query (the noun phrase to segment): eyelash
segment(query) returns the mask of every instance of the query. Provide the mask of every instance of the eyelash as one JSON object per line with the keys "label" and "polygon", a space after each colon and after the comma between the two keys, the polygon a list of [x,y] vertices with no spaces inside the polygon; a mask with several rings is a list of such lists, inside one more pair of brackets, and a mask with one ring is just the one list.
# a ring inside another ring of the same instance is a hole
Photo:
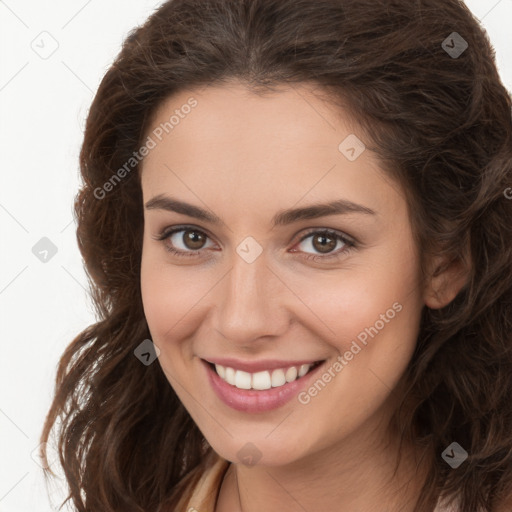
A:
{"label": "eyelash", "polygon": [[[339,258],[351,250],[356,247],[356,242],[350,239],[346,236],[334,230],[327,228],[320,229],[316,228],[309,231],[298,241],[296,246],[312,235],[317,234],[328,235],[344,243],[345,247],[334,252],[325,255],[304,253],[307,255],[301,257],[307,260],[325,260],[333,258]],[[193,231],[201,234],[209,238],[205,232],[193,226],[181,226],[170,229],[164,229],[161,233],[153,238],[164,243],[165,250],[178,257],[193,257],[198,255],[202,249],[197,251],[180,251],[168,245],[165,241],[174,234],[181,231]]]}

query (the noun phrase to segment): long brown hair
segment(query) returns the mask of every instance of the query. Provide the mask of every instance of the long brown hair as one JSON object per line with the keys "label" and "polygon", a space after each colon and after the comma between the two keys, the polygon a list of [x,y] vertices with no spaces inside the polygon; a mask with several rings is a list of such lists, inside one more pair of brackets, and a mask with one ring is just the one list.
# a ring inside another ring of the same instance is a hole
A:
{"label": "long brown hair", "polygon": [[[500,500],[512,493],[512,188],[512,142],[511,97],[500,80],[488,36],[464,4],[457,0],[170,0],[157,9],[144,24],[129,34],[117,58],[105,75],[90,108],[80,158],[83,185],[76,198],[77,238],[90,280],[92,296],[99,320],[74,338],[59,362],[55,395],[41,438],[46,443],[54,432],[69,488],[69,499],[78,511],[169,511],[179,496],[184,480],[199,471],[208,459],[203,437],[156,363],[145,367],[134,355],[134,349],[150,335],[141,303],[140,274],[143,215],[138,162],[127,163],[144,143],[152,115],[165,99],[182,90],[221,84],[236,78],[256,94],[278,84],[312,82],[326,92],[326,99],[350,109],[366,136],[365,142],[406,192],[411,219],[424,270],[428,256],[439,253],[469,265],[468,281],[452,302],[438,311],[424,307],[416,350],[405,375],[407,391],[394,419],[405,437],[426,448],[434,460],[416,510],[430,512],[438,496],[458,497],[461,511],[495,511]],[[469,453],[468,460],[453,470],[440,455],[455,440]]]}

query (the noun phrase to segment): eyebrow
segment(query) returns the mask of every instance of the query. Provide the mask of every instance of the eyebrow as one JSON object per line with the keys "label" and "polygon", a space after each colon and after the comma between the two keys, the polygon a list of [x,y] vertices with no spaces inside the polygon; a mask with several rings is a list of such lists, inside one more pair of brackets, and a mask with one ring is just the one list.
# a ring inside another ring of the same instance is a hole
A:
{"label": "eyebrow", "polygon": [[[283,210],[279,212],[273,217],[272,222],[273,227],[291,224],[301,220],[313,219],[324,216],[357,213],[371,215],[376,215],[375,211],[365,206],[344,199],[340,199],[328,203],[320,204],[314,204],[300,208]],[[159,209],[179,213],[192,217],[217,225],[223,223],[222,219],[212,212],[191,204],[160,194],[149,200],[145,205],[146,210]]]}

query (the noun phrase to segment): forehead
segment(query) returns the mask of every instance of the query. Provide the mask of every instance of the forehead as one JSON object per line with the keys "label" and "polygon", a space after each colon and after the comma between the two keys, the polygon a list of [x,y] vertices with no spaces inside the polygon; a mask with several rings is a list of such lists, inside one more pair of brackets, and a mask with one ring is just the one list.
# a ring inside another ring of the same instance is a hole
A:
{"label": "forehead", "polygon": [[165,100],[155,112],[148,132],[159,130],[162,140],[145,160],[144,167],[155,157],[170,156],[171,151],[177,159],[183,156],[201,161],[214,158],[217,164],[231,162],[236,158],[246,160],[246,166],[261,167],[271,159],[275,161],[284,155],[287,160],[298,160],[308,155],[308,162],[315,157],[315,150],[322,149],[337,155],[340,138],[354,131],[349,125],[349,119],[316,97],[311,87],[303,84],[279,87],[277,92],[269,92],[261,96],[253,93],[241,84],[231,83],[224,86],[203,88],[190,91],[183,91]]}
{"label": "forehead", "polygon": [[350,194],[350,201],[372,201],[374,206],[384,199],[382,188],[388,181],[371,152],[366,149],[353,161],[344,152],[364,137],[356,125],[343,111],[320,99],[311,85],[301,84],[281,87],[275,92],[257,95],[240,84],[233,84],[183,91],[170,97],[159,106],[146,133],[157,143],[144,159],[142,166],[142,181],[144,200],[154,195],[178,189],[190,199],[195,195],[222,201],[229,197],[234,201],[242,196],[247,206],[254,198],[254,207],[263,200],[271,203],[274,196],[291,205],[304,198],[311,201],[324,200],[327,193],[333,199]]}
{"label": "forehead", "polygon": [[[172,126],[163,136],[169,135],[167,139],[180,137],[182,143],[190,142],[200,144],[193,149],[197,151],[212,144],[225,144],[235,149],[246,151],[266,144],[269,150],[277,148],[284,149],[289,147],[296,151],[302,146],[332,146],[333,136],[335,141],[341,133],[354,131],[347,116],[334,109],[318,97],[311,85],[301,84],[290,86],[279,86],[275,92],[267,92],[263,95],[255,94],[242,85],[235,82],[220,86],[180,92],[166,99],[155,112],[149,130],[164,126],[174,117],[171,122]],[[328,139],[324,136],[328,133],[332,136]]]}

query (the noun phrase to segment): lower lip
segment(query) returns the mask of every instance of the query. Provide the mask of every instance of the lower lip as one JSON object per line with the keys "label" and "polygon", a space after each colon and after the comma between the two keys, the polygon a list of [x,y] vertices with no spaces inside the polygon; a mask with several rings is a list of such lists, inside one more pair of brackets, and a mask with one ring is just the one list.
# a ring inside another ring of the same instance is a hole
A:
{"label": "lower lip", "polygon": [[255,413],[268,411],[279,408],[289,401],[301,391],[324,365],[325,361],[316,367],[303,377],[279,387],[266,390],[248,390],[240,389],[225,382],[208,363],[202,360],[207,372],[208,377],[212,387],[222,402],[236,410],[249,413]]}

